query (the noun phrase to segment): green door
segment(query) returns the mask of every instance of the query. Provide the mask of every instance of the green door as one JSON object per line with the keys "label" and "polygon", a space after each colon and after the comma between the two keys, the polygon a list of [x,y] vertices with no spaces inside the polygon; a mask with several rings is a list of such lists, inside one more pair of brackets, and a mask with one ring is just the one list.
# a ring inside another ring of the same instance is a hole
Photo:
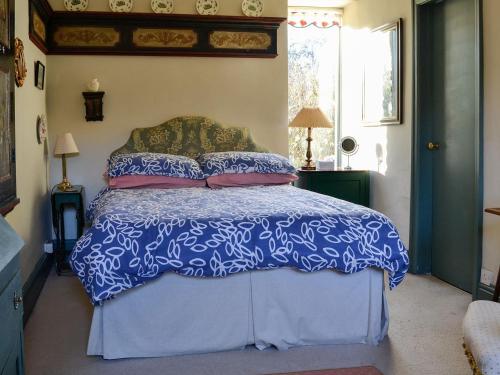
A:
{"label": "green door", "polygon": [[427,55],[419,62],[427,65],[420,70],[420,94],[427,97],[421,100],[420,126],[422,130],[420,141],[422,173],[427,178],[420,183],[427,184],[426,193],[420,198],[427,201],[429,226],[427,242],[431,274],[461,289],[472,292],[474,283],[476,260],[477,233],[476,216],[478,203],[476,190],[478,177],[477,156],[477,87],[478,83],[477,64],[477,2],[473,0],[445,0],[428,3],[420,28],[420,51]]}

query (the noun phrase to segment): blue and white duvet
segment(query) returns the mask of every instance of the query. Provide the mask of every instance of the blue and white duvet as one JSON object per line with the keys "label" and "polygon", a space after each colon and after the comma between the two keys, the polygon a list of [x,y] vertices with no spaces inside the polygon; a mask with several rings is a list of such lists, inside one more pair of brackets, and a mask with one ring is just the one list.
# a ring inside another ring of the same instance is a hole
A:
{"label": "blue and white duvet", "polygon": [[105,190],[92,201],[90,215],[92,226],[78,241],[70,257],[71,266],[82,282],[93,303],[97,304],[114,296],[123,291],[157,278],[164,272],[175,272],[182,275],[200,277],[223,277],[239,272],[287,267],[293,267],[306,272],[333,269],[347,273],[354,273],[369,267],[377,267],[388,271],[390,286],[394,287],[401,282],[408,268],[408,255],[395,227],[387,217],[373,210],[326,196],[285,185],[281,186],[262,186],[213,190],[206,188],[166,189],[129,189]]}

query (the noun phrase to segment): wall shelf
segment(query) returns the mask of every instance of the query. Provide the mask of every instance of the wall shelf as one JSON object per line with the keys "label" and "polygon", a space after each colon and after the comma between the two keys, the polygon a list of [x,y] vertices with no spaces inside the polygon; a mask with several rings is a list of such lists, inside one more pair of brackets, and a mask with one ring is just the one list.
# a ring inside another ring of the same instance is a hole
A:
{"label": "wall shelf", "polygon": [[54,12],[46,0],[30,0],[30,39],[46,54],[111,55],[147,55],[180,56],[239,57],[251,57],[272,58],[277,56],[277,31],[286,18],[269,17],[217,16],[207,16],[174,14],[91,12]]}

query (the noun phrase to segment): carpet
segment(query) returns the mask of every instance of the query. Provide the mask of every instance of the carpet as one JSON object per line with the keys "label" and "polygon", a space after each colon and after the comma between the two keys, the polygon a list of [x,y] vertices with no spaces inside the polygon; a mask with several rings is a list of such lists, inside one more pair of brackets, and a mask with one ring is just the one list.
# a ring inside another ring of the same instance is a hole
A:
{"label": "carpet", "polygon": [[275,375],[383,375],[379,370],[374,367],[371,366],[367,367],[361,367],[338,369],[316,370],[310,371],[306,371],[286,373],[274,374]]}

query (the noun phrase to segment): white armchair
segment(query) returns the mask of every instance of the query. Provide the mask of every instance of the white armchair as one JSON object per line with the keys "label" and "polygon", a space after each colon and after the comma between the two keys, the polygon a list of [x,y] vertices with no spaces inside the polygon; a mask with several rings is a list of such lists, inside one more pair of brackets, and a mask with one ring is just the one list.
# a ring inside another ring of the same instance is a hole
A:
{"label": "white armchair", "polygon": [[500,375],[500,305],[499,301],[500,287],[500,268],[499,270],[493,301],[474,301],[469,306],[463,322],[464,340],[464,348],[470,364],[475,375]]}

